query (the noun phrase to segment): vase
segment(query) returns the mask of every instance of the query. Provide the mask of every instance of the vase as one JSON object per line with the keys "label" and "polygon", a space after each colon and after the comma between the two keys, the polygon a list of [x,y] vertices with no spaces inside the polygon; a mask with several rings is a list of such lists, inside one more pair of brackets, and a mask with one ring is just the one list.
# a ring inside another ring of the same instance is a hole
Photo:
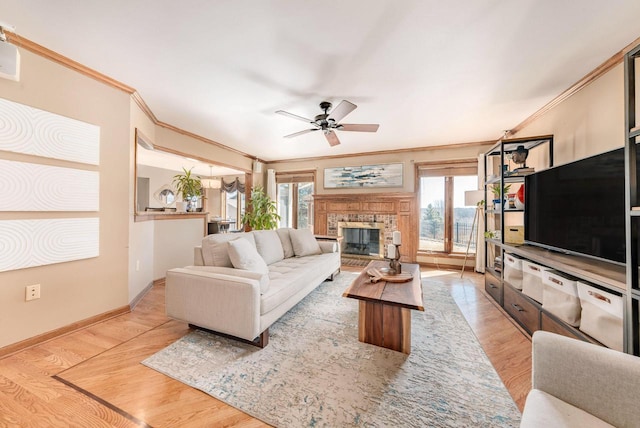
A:
{"label": "vase", "polygon": [[517,209],[524,209],[524,185],[521,185],[521,186],[517,192],[515,198],[515,205]]}

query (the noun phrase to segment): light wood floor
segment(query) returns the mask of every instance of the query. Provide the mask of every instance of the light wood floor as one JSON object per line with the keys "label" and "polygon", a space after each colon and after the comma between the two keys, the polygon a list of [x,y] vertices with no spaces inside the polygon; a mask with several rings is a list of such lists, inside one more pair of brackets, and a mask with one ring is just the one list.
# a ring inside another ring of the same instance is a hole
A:
{"label": "light wood floor", "polygon": [[[139,364],[144,359],[181,337],[189,330],[186,324],[167,319],[164,314],[164,286],[153,288],[131,312],[49,341],[0,359],[0,426],[39,427],[141,427],[203,427],[259,427],[265,424],[205,394]],[[453,296],[516,403],[522,409],[524,399],[530,388],[531,342],[483,292],[483,276],[467,272],[461,280],[459,272],[422,268],[423,274],[450,287]],[[358,271],[362,268],[345,266],[343,270]]]}

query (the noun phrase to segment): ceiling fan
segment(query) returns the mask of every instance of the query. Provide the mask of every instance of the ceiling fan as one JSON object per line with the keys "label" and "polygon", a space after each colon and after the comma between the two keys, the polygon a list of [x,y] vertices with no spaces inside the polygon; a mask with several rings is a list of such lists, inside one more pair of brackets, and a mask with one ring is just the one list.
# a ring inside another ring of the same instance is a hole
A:
{"label": "ceiling fan", "polygon": [[357,107],[356,105],[343,99],[329,114],[333,103],[326,101],[321,102],[319,106],[325,113],[316,115],[314,119],[310,119],[281,110],[276,111],[276,113],[306,122],[312,124],[313,128],[293,133],[285,136],[284,138],[291,138],[311,132],[321,130],[331,146],[335,146],[341,143],[334,130],[362,132],[375,132],[379,129],[379,124],[339,124],[340,121]]}

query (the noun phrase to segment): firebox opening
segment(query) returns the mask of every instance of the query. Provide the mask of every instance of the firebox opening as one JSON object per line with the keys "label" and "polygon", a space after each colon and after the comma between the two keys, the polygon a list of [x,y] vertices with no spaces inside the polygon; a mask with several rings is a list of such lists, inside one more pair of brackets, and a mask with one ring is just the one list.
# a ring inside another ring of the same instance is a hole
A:
{"label": "firebox opening", "polygon": [[341,251],[343,255],[347,255],[362,256],[374,258],[381,258],[385,255],[383,254],[384,242],[384,223],[358,222],[339,222],[338,227],[338,235],[343,237],[341,244]]}

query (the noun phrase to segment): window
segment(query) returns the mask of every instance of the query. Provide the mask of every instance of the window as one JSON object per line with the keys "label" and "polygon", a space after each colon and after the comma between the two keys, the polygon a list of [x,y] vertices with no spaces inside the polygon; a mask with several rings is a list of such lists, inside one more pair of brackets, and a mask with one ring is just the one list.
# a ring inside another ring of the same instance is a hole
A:
{"label": "window", "polygon": [[278,213],[281,217],[279,227],[307,228],[313,230],[314,221],[313,212],[313,199],[315,176],[314,172],[297,172],[295,173],[280,173],[276,174],[277,189],[277,207]]}
{"label": "window", "polygon": [[418,250],[422,251],[448,254],[457,253],[465,253],[471,236],[470,252],[475,253],[475,236],[470,235],[476,211],[476,207],[465,207],[464,202],[465,191],[478,190],[477,162],[468,161],[442,166],[418,165],[420,201],[419,242]]}
{"label": "window", "polygon": [[[245,210],[246,200],[245,193],[237,191],[237,189],[229,192],[222,191],[221,193],[223,212],[221,213],[223,218],[230,221],[231,223],[229,227],[230,230],[240,230],[242,227],[241,220]],[[244,190],[244,187],[240,188]]]}

